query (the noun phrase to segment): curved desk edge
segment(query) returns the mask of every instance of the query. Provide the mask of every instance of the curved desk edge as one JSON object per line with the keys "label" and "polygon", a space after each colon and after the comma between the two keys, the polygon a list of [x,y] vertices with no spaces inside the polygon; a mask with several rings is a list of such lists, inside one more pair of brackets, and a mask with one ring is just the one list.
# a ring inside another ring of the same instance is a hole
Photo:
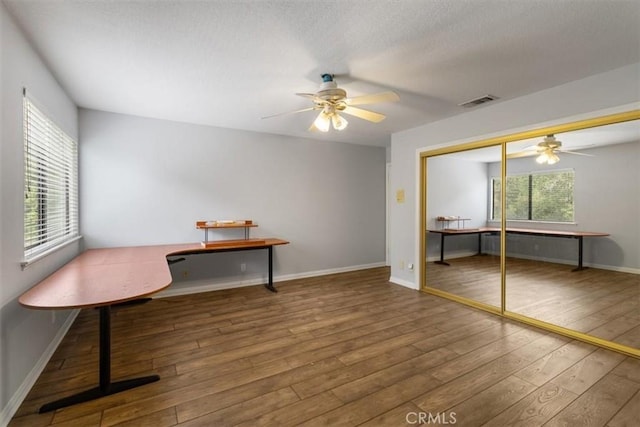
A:
{"label": "curved desk edge", "polygon": [[[266,237],[251,244],[234,244],[230,240],[228,245],[221,245],[214,247],[204,247],[199,243],[156,245],[145,246],[89,249],[79,254],[69,262],[35,285],[21,295],[18,300],[21,305],[33,309],[65,309],[97,307],[116,304],[150,296],[170,286],[173,280],[166,257],[185,255],[247,250],[266,249],[271,253],[273,246],[289,244],[287,240]],[[273,288],[272,275],[269,288]],[[270,270],[272,274],[272,262],[270,258]]]}

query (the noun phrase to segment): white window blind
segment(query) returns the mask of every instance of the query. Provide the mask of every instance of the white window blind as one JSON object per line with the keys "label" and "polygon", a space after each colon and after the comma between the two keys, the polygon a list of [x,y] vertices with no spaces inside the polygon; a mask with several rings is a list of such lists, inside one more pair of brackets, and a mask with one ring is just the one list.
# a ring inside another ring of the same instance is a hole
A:
{"label": "white window blind", "polygon": [[64,132],[37,107],[26,95],[24,101],[24,169],[25,173],[24,192],[24,265],[65,244],[79,237],[78,214],[78,166],[77,143]]}

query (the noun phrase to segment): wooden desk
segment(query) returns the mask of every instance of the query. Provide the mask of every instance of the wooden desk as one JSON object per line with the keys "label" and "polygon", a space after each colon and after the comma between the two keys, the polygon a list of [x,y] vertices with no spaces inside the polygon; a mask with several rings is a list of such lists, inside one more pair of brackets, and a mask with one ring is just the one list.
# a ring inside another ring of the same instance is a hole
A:
{"label": "wooden desk", "polygon": [[[512,234],[518,234],[540,236],[547,236],[565,238],[572,238],[578,240],[578,262],[577,267],[571,271],[583,270],[583,237],[605,237],[610,235],[608,233],[581,231],[572,231],[550,230],[506,227],[505,232]],[[499,227],[482,227],[472,229],[427,229],[428,232],[440,234],[440,259],[436,263],[444,265],[450,265],[444,259],[444,246],[446,236],[478,234],[478,253],[482,254],[482,234],[496,234],[501,231]]]}
{"label": "wooden desk", "polygon": [[69,309],[95,307],[99,308],[100,321],[99,326],[99,386],[44,405],[40,409],[40,413],[46,412],[120,392],[159,380],[159,375],[154,375],[114,382],[111,381],[111,330],[110,321],[112,305],[134,301],[153,294],[169,286],[172,280],[167,260],[167,256],[177,256],[230,251],[268,249],[269,278],[265,287],[273,292],[278,292],[273,285],[273,246],[288,244],[285,240],[269,238],[242,240],[242,245],[234,241],[219,242],[215,247],[203,247],[201,243],[99,249],[91,249],[84,252],[20,296],[19,301],[23,306],[34,309]]}

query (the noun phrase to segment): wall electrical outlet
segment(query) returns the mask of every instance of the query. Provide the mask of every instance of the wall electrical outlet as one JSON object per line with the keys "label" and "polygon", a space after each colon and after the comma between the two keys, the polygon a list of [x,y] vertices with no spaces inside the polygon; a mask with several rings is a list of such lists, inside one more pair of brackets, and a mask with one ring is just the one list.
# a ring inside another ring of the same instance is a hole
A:
{"label": "wall electrical outlet", "polygon": [[413,263],[409,263],[408,265],[408,269],[412,271],[413,271],[414,267]]}
{"label": "wall electrical outlet", "polygon": [[405,266],[405,262],[404,261],[400,261],[400,269],[403,270],[404,270]]}
{"label": "wall electrical outlet", "polygon": [[240,267],[241,272],[245,272],[246,270],[246,263],[242,263],[241,262]]}

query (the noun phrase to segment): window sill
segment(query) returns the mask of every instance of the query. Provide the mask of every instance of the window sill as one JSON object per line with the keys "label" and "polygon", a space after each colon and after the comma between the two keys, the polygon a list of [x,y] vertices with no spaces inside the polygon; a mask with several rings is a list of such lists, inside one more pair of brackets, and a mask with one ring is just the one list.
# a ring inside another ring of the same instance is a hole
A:
{"label": "window sill", "polygon": [[30,266],[53,253],[66,247],[71,244],[76,242],[82,239],[82,235],[79,235],[57,246],[51,248],[30,258],[31,259],[21,261],[20,265],[22,270],[26,269]]}
{"label": "window sill", "polygon": [[[528,224],[537,224],[546,225],[551,224],[563,226],[563,225],[570,226],[575,226],[579,224],[576,222],[569,222],[549,221],[545,221],[525,220],[507,220],[507,224],[521,223]],[[498,220],[490,220],[486,222],[489,224],[495,224],[499,225],[501,222]]]}

